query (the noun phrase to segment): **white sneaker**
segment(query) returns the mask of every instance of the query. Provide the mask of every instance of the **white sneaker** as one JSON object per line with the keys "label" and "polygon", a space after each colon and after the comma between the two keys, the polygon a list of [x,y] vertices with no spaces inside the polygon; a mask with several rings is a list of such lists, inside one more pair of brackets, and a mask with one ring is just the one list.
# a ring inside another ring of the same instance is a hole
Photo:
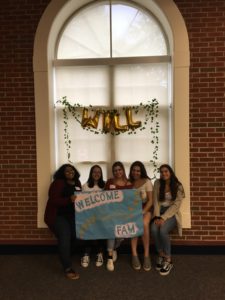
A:
{"label": "white sneaker", "polygon": [[106,266],[108,271],[114,271],[114,266],[113,259],[109,258],[111,259],[107,259],[107,265]]}
{"label": "white sneaker", "polygon": [[164,276],[168,275],[173,267],[173,266],[172,262],[164,261],[163,265],[159,272],[160,274],[160,275]]}
{"label": "white sneaker", "polygon": [[101,252],[97,254],[96,259],[96,267],[101,267],[102,266],[104,261],[103,259],[103,255]]}
{"label": "white sneaker", "polygon": [[117,260],[117,251],[115,250],[113,250],[113,252],[112,256],[113,262],[116,262]]}
{"label": "white sneaker", "polygon": [[90,260],[90,256],[86,254],[81,258],[81,266],[85,268],[89,266]]}

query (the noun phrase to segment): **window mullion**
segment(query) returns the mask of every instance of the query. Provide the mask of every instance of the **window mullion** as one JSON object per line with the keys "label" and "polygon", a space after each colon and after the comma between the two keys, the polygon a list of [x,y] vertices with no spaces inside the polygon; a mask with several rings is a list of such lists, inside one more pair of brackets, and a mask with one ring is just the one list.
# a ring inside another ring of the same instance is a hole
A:
{"label": "window mullion", "polygon": [[[114,107],[114,101],[115,103],[114,97],[115,93],[114,92],[115,87],[114,82],[114,68],[113,66],[109,66],[109,89],[110,105],[110,109],[113,109]],[[110,143],[109,141],[110,149],[110,161],[113,162],[115,161],[115,145],[113,136],[110,136]],[[108,169],[108,174],[110,174],[111,170],[111,166],[108,165],[109,171]]]}
{"label": "window mullion", "polygon": [[112,58],[112,5],[111,0],[110,0],[110,4],[109,7],[110,11],[109,15],[110,19],[109,17],[110,27],[110,58]]}
{"label": "window mullion", "polygon": [[61,66],[81,66],[112,65],[125,64],[129,64],[133,63],[136,64],[141,63],[139,64],[146,63],[167,63],[171,62],[171,56],[167,55],[163,56],[151,56],[131,57],[124,57],[104,58],[98,58],[78,59],[56,59],[52,62],[54,67]]}

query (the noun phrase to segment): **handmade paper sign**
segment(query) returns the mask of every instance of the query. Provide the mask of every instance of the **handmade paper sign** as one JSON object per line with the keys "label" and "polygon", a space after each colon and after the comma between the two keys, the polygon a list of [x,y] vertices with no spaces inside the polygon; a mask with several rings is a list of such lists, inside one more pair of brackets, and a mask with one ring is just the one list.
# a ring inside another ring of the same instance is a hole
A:
{"label": "handmade paper sign", "polygon": [[125,189],[123,190],[112,190],[93,192],[88,192],[76,193],[77,197],[74,205],[75,207],[76,231],[77,238],[86,240],[99,239],[128,238],[143,235],[143,226],[142,203],[140,196],[140,192],[134,189]]}

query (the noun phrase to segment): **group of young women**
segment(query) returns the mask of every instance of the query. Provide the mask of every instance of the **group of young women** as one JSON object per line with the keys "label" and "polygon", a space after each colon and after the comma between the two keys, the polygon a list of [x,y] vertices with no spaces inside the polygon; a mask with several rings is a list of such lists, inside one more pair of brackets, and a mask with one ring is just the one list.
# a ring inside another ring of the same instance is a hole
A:
{"label": "group of young women", "polygon": [[[73,165],[67,164],[61,166],[54,175],[54,179],[49,188],[49,196],[45,212],[45,221],[48,226],[55,235],[58,242],[59,255],[66,277],[70,279],[79,279],[79,274],[72,268],[72,258],[71,258],[73,243],[76,239],[74,202],[77,197],[73,194],[77,191],[92,191],[122,189],[129,189],[133,188],[139,190],[142,201],[142,207],[144,234],[141,236],[144,250],[143,261],[142,265],[137,251],[138,241],[138,237],[131,238],[132,267],[136,270],[140,270],[142,266],[145,271],[151,270],[151,262],[149,254],[150,228],[158,254],[156,264],[156,268],[161,275],[168,275],[173,266],[171,258],[171,246],[169,232],[177,226],[180,236],[182,231],[181,222],[181,217],[179,208],[184,197],[184,190],[171,167],[166,164],[160,166],[160,178],[155,181],[153,187],[150,179],[147,174],[144,164],[138,160],[131,164],[128,178],[126,175],[124,166],[120,161],[113,163],[112,170],[113,177],[105,182],[103,179],[102,168],[98,165],[94,165],[90,170],[89,177],[86,183],[82,186],[79,179],[80,175]],[[90,260],[90,252],[94,245],[97,250],[96,261],[96,267],[103,266],[104,258],[105,240],[98,240],[96,241],[84,241],[84,249],[81,261],[82,267],[88,267]],[[122,240],[120,239],[109,239],[106,241],[107,255],[107,259],[106,268],[110,271],[114,271],[114,264],[117,259],[117,250]]]}

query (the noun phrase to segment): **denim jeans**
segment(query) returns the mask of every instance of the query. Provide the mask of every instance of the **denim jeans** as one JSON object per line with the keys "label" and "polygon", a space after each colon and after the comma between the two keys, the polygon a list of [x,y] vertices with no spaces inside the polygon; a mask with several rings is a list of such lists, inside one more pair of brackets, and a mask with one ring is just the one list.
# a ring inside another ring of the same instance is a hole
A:
{"label": "denim jeans", "polygon": [[58,248],[60,260],[64,269],[65,270],[72,267],[72,243],[73,239],[75,241],[76,236],[75,231],[75,224],[71,219],[71,221],[66,218],[63,216],[58,216],[56,217],[55,228],[56,235],[58,242]]}
{"label": "denim jeans", "polygon": [[108,239],[107,242],[107,251],[113,251],[113,250],[118,248],[123,240],[124,239],[120,239],[121,238],[117,239]]}
{"label": "denim jeans", "polygon": [[[175,216],[173,216],[165,221],[163,225],[159,226],[155,225],[154,221],[152,222],[151,227],[151,233],[153,238],[155,242],[156,249],[158,253],[161,251],[165,253],[166,256],[171,256],[171,244],[169,234],[170,231],[174,229],[177,223]],[[167,208],[163,208],[163,209],[161,212],[161,214],[166,211]]]}

